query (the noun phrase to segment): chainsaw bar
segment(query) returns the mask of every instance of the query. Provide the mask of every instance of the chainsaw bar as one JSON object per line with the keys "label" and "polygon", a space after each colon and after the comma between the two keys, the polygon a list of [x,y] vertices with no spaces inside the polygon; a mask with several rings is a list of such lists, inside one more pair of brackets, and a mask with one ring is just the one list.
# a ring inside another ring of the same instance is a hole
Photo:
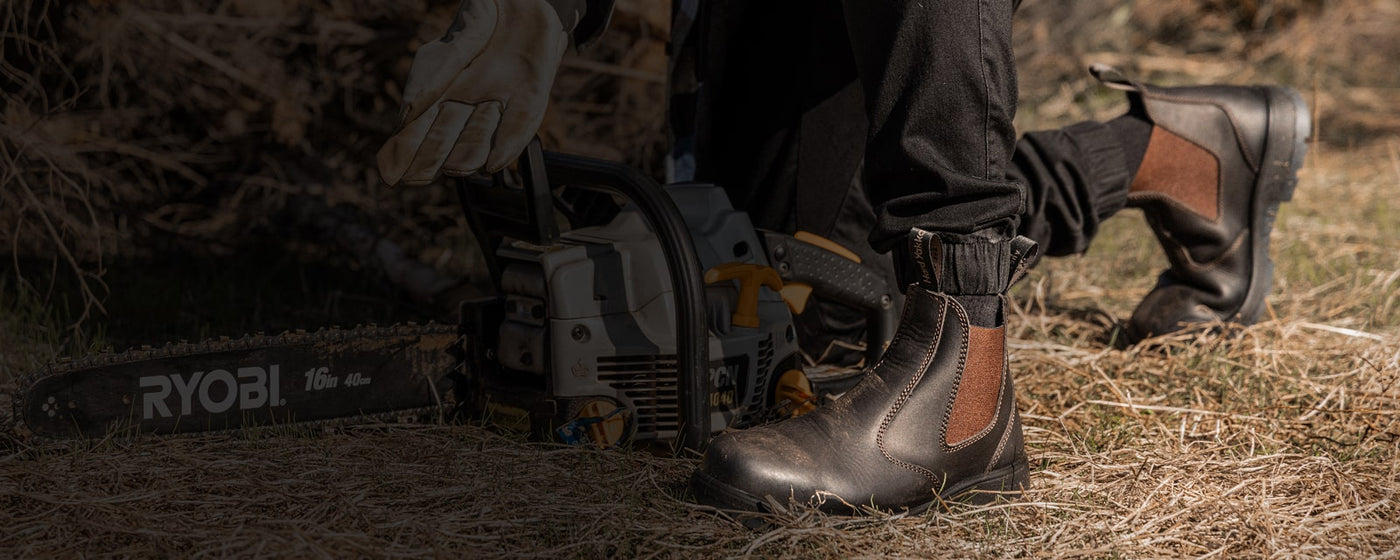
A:
{"label": "chainsaw bar", "polygon": [[454,402],[451,377],[462,364],[452,349],[460,347],[460,333],[450,325],[408,325],[389,327],[365,327],[226,339],[101,355],[49,366],[21,380],[15,410],[20,433],[41,441],[118,435],[201,433],[286,425],[371,422],[446,410]]}

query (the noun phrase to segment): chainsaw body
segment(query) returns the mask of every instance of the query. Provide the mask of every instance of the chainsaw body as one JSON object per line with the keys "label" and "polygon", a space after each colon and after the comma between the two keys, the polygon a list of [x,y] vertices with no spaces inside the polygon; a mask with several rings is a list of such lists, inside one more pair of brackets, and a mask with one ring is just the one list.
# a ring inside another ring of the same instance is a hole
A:
{"label": "chainsaw body", "polygon": [[[457,190],[497,287],[497,295],[462,304],[463,331],[468,344],[462,378],[456,381],[457,399],[472,414],[529,431],[541,438],[609,447],[625,441],[678,440],[683,446],[698,447],[713,433],[811,410],[818,394],[802,370],[803,362],[792,319],[814,291],[871,312],[870,346],[876,356],[888,341],[893,312],[884,280],[822,243],[755,229],[746,213],[734,209],[722,188],[697,182],[660,186],[621,164],[541,152],[534,142],[520,161],[518,178],[506,175],[460,182]],[[580,212],[579,191],[623,202],[616,212]],[[832,386],[848,387],[854,372]]]}
{"label": "chainsaw body", "polygon": [[861,265],[857,256],[818,236],[755,230],[747,215],[732,208],[722,188],[701,184],[661,186],[623,164],[541,151],[536,141],[521,158],[518,174],[463,180],[456,187],[496,289],[492,296],[462,301],[458,329],[437,325],[372,326],[168,345],[57,363],[25,375],[14,407],[24,433],[36,440],[240,430],[260,426],[395,420],[449,412],[528,430],[540,438],[610,447],[629,441],[674,441],[679,448],[698,449],[716,432],[809,411],[822,395],[842,392],[859,374],[831,376],[817,368],[807,377],[792,320],[813,294],[867,311],[867,360],[877,357],[889,340],[894,315],[887,282]]}
{"label": "chainsaw body", "polygon": [[[532,426],[536,432],[548,430],[564,441],[577,440],[579,430],[604,421],[619,427],[596,443],[616,444],[618,434],[636,440],[672,439],[678,435],[681,423],[676,331],[678,311],[660,242],[637,206],[627,206],[606,224],[565,231],[556,244],[544,246],[507,240],[495,253],[500,261],[503,314],[497,339],[498,377],[486,386],[488,399],[530,391],[548,415],[548,426]],[[757,298],[757,327],[733,325],[732,316],[739,303],[739,280],[713,283],[705,287],[709,391],[705,398],[712,431],[758,422],[773,405],[775,385],[781,373],[801,367],[791,313],[780,295],[764,287]],[[684,217],[703,270],[729,263],[769,266],[747,215],[732,209],[722,189],[711,185],[691,184],[665,187]]]}

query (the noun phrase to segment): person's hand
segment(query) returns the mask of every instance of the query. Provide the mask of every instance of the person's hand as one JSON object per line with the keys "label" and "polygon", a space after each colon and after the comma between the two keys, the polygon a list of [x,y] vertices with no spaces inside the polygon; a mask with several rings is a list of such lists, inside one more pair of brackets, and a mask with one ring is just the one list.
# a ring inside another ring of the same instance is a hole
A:
{"label": "person's hand", "polygon": [[442,39],[424,45],[416,53],[404,92],[401,129],[384,144],[377,157],[381,175],[388,184],[424,185],[433,182],[440,171],[450,176],[467,176],[479,171],[494,172],[504,168],[523,151],[541,124],[552,83],[570,39],[556,11],[544,0],[463,0],[455,22]]}

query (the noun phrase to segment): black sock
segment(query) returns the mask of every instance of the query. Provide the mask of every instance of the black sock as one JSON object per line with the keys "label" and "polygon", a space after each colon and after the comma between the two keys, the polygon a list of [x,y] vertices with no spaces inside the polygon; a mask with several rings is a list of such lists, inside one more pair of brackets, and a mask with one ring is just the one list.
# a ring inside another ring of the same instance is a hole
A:
{"label": "black sock", "polygon": [[1144,159],[1154,124],[1136,110],[1131,110],[1123,115],[1105,123],[1119,138],[1121,142],[1130,177],[1135,176]]}
{"label": "black sock", "polygon": [[994,328],[1003,323],[1000,316],[1001,306],[1001,298],[997,295],[953,295],[952,297],[964,308],[968,315],[969,322],[974,326],[985,328]]}

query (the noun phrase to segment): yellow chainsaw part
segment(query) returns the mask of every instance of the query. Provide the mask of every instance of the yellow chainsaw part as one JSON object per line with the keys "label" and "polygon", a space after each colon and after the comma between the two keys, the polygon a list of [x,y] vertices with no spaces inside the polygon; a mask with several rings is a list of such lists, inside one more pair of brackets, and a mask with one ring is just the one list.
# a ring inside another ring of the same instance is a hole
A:
{"label": "yellow chainsaw part", "polygon": [[704,278],[706,285],[732,280],[739,280],[740,290],[738,305],[731,318],[732,325],[754,328],[761,326],[757,312],[759,291],[760,286],[766,286],[775,291],[782,291],[783,283],[777,271],[770,267],[749,263],[730,262],[718,265],[707,271]]}
{"label": "yellow chainsaw part", "polygon": [[801,369],[790,369],[779,376],[775,390],[775,404],[781,412],[788,413],[793,417],[799,416],[815,410],[816,406],[815,398],[809,378]]}
{"label": "yellow chainsaw part", "polygon": [[794,239],[816,246],[859,264],[863,261],[858,255],[849,249],[831,240],[813,233],[805,231],[799,231],[794,234]]}
{"label": "yellow chainsaw part", "polygon": [[626,410],[619,411],[620,406],[613,402],[602,400],[593,400],[584,405],[578,414],[578,418],[601,418],[602,420],[588,426],[588,436],[590,441],[600,449],[607,449],[616,446],[626,434]]}
{"label": "yellow chainsaw part", "polygon": [[780,292],[780,294],[794,316],[799,315],[803,313],[813,290],[812,286],[804,283],[794,282],[789,282],[784,285]]}

